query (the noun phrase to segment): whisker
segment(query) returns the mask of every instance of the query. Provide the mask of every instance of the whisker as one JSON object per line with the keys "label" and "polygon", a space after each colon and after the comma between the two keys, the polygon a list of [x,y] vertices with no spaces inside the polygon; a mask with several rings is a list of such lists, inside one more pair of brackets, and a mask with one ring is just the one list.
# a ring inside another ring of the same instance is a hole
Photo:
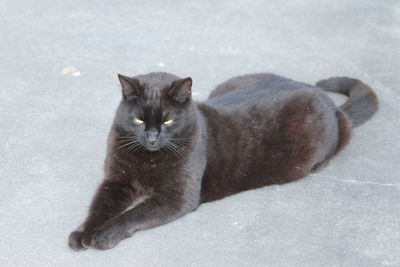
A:
{"label": "whisker", "polygon": [[128,147],[134,144],[136,144],[139,142],[136,140],[131,140],[133,141],[128,141],[123,143],[119,146],[116,148],[119,149],[124,147]]}
{"label": "whisker", "polygon": [[136,138],[136,136],[132,135],[128,136],[123,136],[119,137],[120,141],[119,139],[120,145],[115,149],[122,149],[122,148],[126,149],[130,152],[137,150],[139,147],[140,149],[141,144]]}
{"label": "whisker", "polygon": [[171,142],[168,143],[171,148],[175,153],[177,155],[181,158],[183,158],[185,155],[181,152],[183,151],[180,151],[179,147],[175,146],[177,145]]}
{"label": "whisker", "polygon": [[180,142],[174,142],[173,144],[186,152],[190,151],[189,150],[189,148],[184,144]]}
{"label": "whisker", "polygon": [[132,152],[138,149],[141,145],[140,143],[135,143],[137,144],[133,144],[130,148],[129,146],[128,151]]}
{"label": "whisker", "polygon": [[174,144],[182,148],[187,150],[188,148],[186,145],[180,142],[174,142]]}
{"label": "whisker", "polygon": [[173,145],[172,143],[167,143],[167,145],[166,145],[169,150],[175,155],[180,158],[182,158],[182,156],[178,151]]}
{"label": "whisker", "polygon": [[188,142],[192,139],[188,138],[170,138],[171,141],[175,141],[185,143],[190,143]]}
{"label": "whisker", "polygon": [[127,139],[136,138],[136,136],[132,135],[130,136],[123,136],[117,137],[120,139]]}

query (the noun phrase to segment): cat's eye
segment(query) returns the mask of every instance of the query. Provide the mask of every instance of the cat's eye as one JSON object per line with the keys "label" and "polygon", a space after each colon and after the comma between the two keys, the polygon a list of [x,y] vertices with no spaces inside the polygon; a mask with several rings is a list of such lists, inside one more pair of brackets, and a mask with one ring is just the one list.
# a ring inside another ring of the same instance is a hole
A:
{"label": "cat's eye", "polygon": [[164,125],[168,125],[172,124],[173,120],[171,119],[172,120],[168,120],[163,123]]}
{"label": "cat's eye", "polygon": [[145,122],[137,118],[135,118],[133,119],[134,123],[140,125],[138,124],[142,124]]}

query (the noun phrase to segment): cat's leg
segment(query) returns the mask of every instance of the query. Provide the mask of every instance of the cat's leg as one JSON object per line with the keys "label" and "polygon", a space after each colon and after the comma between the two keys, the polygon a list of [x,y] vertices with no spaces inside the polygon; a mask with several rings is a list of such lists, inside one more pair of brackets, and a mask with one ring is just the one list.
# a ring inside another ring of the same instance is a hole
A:
{"label": "cat's leg", "polygon": [[121,240],[131,236],[137,231],[146,229],[164,224],[177,218],[188,212],[193,210],[198,206],[192,207],[182,204],[184,201],[176,196],[166,197],[168,195],[154,194],[135,207],[113,218],[105,223],[101,231],[94,234],[91,241],[90,246],[99,249],[109,249],[118,244]]}
{"label": "cat's leg", "polygon": [[329,162],[330,159],[341,150],[348,144],[351,136],[351,132],[352,128],[351,123],[344,112],[339,109],[336,112],[336,116],[338,124],[338,138],[336,146],[334,147],[330,153],[326,156],[325,160],[314,165],[310,170],[312,172],[317,172],[321,170],[327,166]]}
{"label": "cat's leg", "polygon": [[132,186],[126,183],[119,181],[105,180],[98,189],[90,208],[88,217],[83,224],[70,234],[69,239],[69,246],[75,250],[83,250],[87,248],[94,232],[98,229],[108,220],[124,211],[138,196]]}

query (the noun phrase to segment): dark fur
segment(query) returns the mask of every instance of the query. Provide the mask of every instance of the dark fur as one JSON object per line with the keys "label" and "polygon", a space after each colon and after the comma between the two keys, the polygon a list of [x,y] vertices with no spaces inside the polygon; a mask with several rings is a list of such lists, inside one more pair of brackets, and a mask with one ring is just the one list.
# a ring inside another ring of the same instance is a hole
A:
{"label": "dark fur", "polygon": [[363,123],[369,119],[377,110],[378,106],[378,100],[376,95],[373,90],[369,85],[365,84],[359,80],[345,77],[337,77],[319,81],[315,86],[322,88],[326,91],[341,93],[347,95],[350,99],[340,107],[347,115],[352,122],[353,127],[357,126]]}
{"label": "dark fur", "polygon": [[[191,102],[191,78],[181,79],[168,73],[151,73],[130,78],[119,75],[123,90],[123,98],[117,112],[109,137],[105,169],[105,178],[94,199],[86,221],[70,235],[69,244],[75,251],[90,247],[105,249],[113,247],[121,240],[140,230],[166,223],[196,209],[201,203],[216,200],[239,192],[272,184],[280,184],[296,180],[322,167],[349,142],[352,124],[359,125],[370,117],[377,109],[376,96],[370,87],[357,80],[346,78],[334,78],[317,83],[318,88],[271,74],[257,74],[241,76],[228,80],[212,91],[208,100],[200,104]],[[347,94],[350,98],[341,108],[337,108],[326,94],[320,88]],[[134,117],[144,120],[144,124],[133,124]],[[162,123],[172,118],[174,122],[169,126]]]}

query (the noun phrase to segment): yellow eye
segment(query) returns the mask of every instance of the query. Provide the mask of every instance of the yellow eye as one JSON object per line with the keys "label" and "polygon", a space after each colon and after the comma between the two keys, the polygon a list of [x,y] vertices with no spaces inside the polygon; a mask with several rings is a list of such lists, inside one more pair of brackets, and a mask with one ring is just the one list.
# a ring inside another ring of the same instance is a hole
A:
{"label": "yellow eye", "polygon": [[133,119],[134,121],[134,123],[139,124],[143,124],[143,121],[139,119],[135,118]]}
{"label": "yellow eye", "polygon": [[172,120],[168,120],[164,122],[165,125],[169,125],[172,124],[173,120],[171,119]]}

